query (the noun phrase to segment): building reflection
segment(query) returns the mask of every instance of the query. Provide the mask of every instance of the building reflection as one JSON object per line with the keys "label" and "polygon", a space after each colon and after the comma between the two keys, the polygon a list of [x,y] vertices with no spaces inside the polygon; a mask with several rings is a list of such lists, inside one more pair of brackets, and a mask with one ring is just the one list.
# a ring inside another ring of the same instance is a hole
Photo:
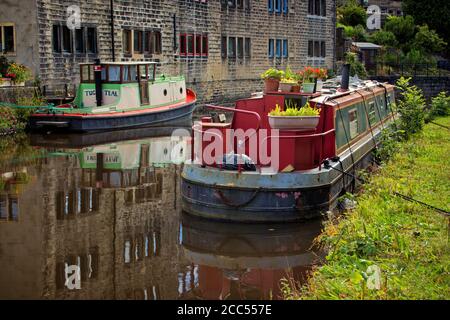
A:
{"label": "building reflection", "polygon": [[[177,275],[187,263],[178,244],[179,206],[178,191],[180,167],[169,162],[175,156],[178,161],[186,157],[187,139],[183,137],[155,137],[83,147],[57,144],[53,145],[47,140],[44,155],[38,162],[20,168],[2,162],[0,173],[9,179],[2,179],[0,234],[0,298],[75,299],[170,299],[177,298]],[[69,266],[76,266],[80,269],[81,290],[70,290],[67,286]],[[16,189],[14,177],[25,169],[29,178]]]}
{"label": "building reflection", "polygon": [[313,264],[318,262],[319,256],[312,248],[313,240],[319,233],[321,229],[321,221],[315,221],[298,224],[270,225],[235,224],[208,221],[182,214],[182,242],[186,257],[192,264],[185,274],[180,275],[179,280],[180,296],[187,299],[196,298],[212,300],[223,299],[277,299],[281,297],[281,291],[280,284],[282,279],[292,279],[300,284],[306,280],[307,274]]}

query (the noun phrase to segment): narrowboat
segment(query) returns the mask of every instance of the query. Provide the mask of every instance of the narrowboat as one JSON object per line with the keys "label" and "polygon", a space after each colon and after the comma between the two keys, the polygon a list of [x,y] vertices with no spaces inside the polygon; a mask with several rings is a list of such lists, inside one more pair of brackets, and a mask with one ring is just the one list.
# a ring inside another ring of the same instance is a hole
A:
{"label": "narrowboat", "polygon": [[31,130],[54,130],[76,132],[84,132],[133,128],[148,126],[168,126],[191,125],[192,114],[196,101],[196,96],[194,92],[186,88],[184,77],[156,76],[156,63],[150,62],[130,62],[102,63],[98,61],[94,64],[80,64],[80,84],[73,102],[53,107],[43,107],[30,117],[29,126]]}
{"label": "narrowboat", "polygon": [[[272,92],[237,101],[234,108],[209,105],[211,109],[229,112],[234,115],[231,122],[214,122],[211,117],[204,117],[193,126],[193,158],[185,163],[182,174],[182,200],[183,210],[190,214],[206,218],[240,222],[295,222],[319,216],[335,209],[340,196],[354,188],[357,172],[370,166],[373,162],[373,152],[378,146],[382,129],[390,125],[395,115],[391,107],[394,100],[394,86],[373,81],[349,81],[349,77],[342,76],[342,80],[328,81],[321,92],[310,94]],[[281,109],[297,104],[299,109],[304,108],[307,100],[308,106],[320,110],[317,124],[312,127],[272,127],[269,112],[277,108]]]}

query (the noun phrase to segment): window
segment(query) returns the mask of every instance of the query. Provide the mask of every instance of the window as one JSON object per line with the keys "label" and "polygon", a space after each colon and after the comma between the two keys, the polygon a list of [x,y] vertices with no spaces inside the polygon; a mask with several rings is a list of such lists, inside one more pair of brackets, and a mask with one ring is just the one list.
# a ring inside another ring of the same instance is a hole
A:
{"label": "window", "polygon": [[186,56],[187,52],[186,40],[186,36],[185,34],[181,34],[180,37],[180,56]]}
{"label": "window", "polygon": [[274,0],[275,4],[275,12],[277,13],[281,13],[282,9],[282,4],[281,4],[283,0]]}
{"label": "window", "polygon": [[244,53],[246,58],[250,58],[251,56],[251,39],[249,38],[245,38],[245,48]]}
{"label": "window", "polygon": [[75,30],[75,52],[78,53],[84,53],[85,51],[84,29],[82,28]]}
{"label": "window", "polygon": [[250,0],[221,0],[221,6],[222,10],[226,10],[227,8],[234,9],[241,9],[250,10]]}
{"label": "window", "polygon": [[274,8],[274,3],[273,1],[275,0],[268,0],[268,10],[270,13],[273,12]]}
{"label": "window", "polygon": [[282,52],[282,41],[281,39],[277,39],[276,42],[276,56],[277,58],[281,58]]}
{"label": "window", "polygon": [[66,26],[62,26],[62,51],[67,53],[71,53],[72,51],[72,37],[71,30]]}
{"label": "window", "polygon": [[326,16],[326,0],[308,0],[308,14],[311,15],[322,16]]}
{"label": "window", "polygon": [[289,56],[288,53],[289,49],[288,51],[288,41],[289,40],[285,39],[283,41],[283,57],[286,58]]}
{"label": "window", "polygon": [[56,52],[61,52],[61,41],[60,26],[58,25],[53,25],[53,31],[52,29],[53,39],[53,51]]}
{"label": "window", "polygon": [[157,54],[161,54],[162,52],[162,39],[161,32],[159,31],[153,31],[153,39],[154,51],[153,53]]}
{"label": "window", "polygon": [[283,13],[286,14],[289,12],[288,4],[288,0],[282,0],[283,2]]}
{"label": "window", "polygon": [[353,109],[348,112],[349,120],[350,137],[351,139],[355,138],[358,134],[358,122],[357,109]]}
{"label": "window", "polygon": [[98,52],[97,47],[97,31],[95,27],[87,27],[86,33],[87,33],[86,49],[87,53],[91,53],[94,54]]}
{"label": "window", "polygon": [[108,78],[109,82],[119,82],[121,81],[120,72],[121,74],[120,66],[115,66],[112,65],[108,66]]}
{"label": "window", "polygon": [[222,58],[226,58],[227,56],[227,38],[226,36],[222,36],[221,41],[221,54]]}
{"label": "window", "polygon": [[134,47],[134,53],[140,54],[143,53],[143,31],[140,31],[134,30],[133,35],[134,33],[134,44],[133,49]]}
{"label": "window", "polygon": [[228,42],[228,57],[231,58],[235,58],[236,56],[236,38],[234,37],[229,37]]}
{"label": "window", "polygon": [[244,39],[242,38],[237,38],[237,57],[241,59],[244,57]]}
{"label": "window", "polygon": [[[162,50],[162,43],[161,32],[159,31],[145,31],[144,34],[144,52],[147,54],[161,54]],[[184,44],[184,51],[182,52],[186,52],[186,40],[184,37],[183,41],[180,37],[180,45]],[[180,46],[180,50],[181,52],[181,48]]]}
{"label": "window", "polygon": [[131,55],[132,53],[131,42],[132,44],[132,31],[130,30],[123,30],[123,40],[122,38],[123,46],[123,52],[127,55]]}
{"label": "window", "polygon": [[273,39],[269,39],[268,54],[269,58],[273,58],[274,56],[274,41]]}
{"label": "window", "polygon": [[202,50],[202,36],[200,35],[195,35],[195,56],[201,56]]}
{"label": "window", "polygon": [[325,58],[326,56],[326,48],[325,41],[315,41],[311,40],[309,41],[308,42],[308,57],[314,57]]}
{"label": "window", "polygon": [[202,38],[202,56],[208,56],[208,37],[207,35],[203,35]]}
{"label": "window", "polygon": [[16,52],[15,31],[15,26],[12,24],[0,24],[0,54],[3,53],[8,53],[12,54]]}
{"label": "window", "polygon": [[370,102],[369,105],[369,109],[368,116],[369,124],[372,125],[376,122],[375,104],[375,102]]}
{"label": "window", "polygon": [[187,35],[187,55],[189,56],[193,56],[194,54],[194,35]]}

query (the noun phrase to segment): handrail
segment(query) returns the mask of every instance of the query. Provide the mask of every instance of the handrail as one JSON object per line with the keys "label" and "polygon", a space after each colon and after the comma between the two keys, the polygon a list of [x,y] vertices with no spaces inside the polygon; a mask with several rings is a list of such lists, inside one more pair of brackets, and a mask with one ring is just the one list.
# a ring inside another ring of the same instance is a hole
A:
{"label": "handrail", "polygon": [[257,131],[260,127],[261,121],[261,117],[257,112],[246,110],[232,108],[208,104],[204,106],[207,108],[221,110],[230,112],[234,112],[248,114],[252,115],[256,117],[258,122],[257,125],[256,129]]}

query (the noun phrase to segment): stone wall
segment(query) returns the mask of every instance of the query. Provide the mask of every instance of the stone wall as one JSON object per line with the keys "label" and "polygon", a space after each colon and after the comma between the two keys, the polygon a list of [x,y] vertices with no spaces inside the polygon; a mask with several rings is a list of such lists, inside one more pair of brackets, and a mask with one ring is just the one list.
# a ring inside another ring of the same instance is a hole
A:
{"label": "stone wall", "polygon": [[32,99],[35,94],[37,88],[33,87],[0,87],[0,102],[13,103],[20,103],[21,99],[27,100]]}
{"label": "stone wall", "polygon": [[[307,65],[334,67],[335,11],[335,0],[326,0],[326,17],[312,16],[308,15],[308,1],[300,0],[289,0],[289,13],[269,13],[267,1],[249,1],[250,9],[224,7],[219,0],[202,2],[193,0],[166,1],[114,0],[114,45],[116,61],[139,60],[158,61],[160,72],[170,74],[181,74],[185,76],[189,87],[197,91],[200,102],[220,102],[232,100],[262,89],[262,82],[258,77],[264,70],[272,66],[283,68],[289,65],[295,70]],[[78,63],[92,61],[98,56],[104,61],[113,60],[110,18],[110,2],[102,0],[83,1],[65,0],[36,0],[38,21],[40,74],[43,84],[52,87],[66,83],[70,85],[79,81]],[[67,15],[66,10],[69,5],[78,5],[81,10],[81,24],[97,27],[98,55],[61,53],[54,53],[52,46],[52,25],[57,24],[64,24]],[[162,54],[125,56],[123,52],[122,39],[124,29],[161,31],[162,39]],[[208,57],[180,57],[179,35],[184,33],[197,34],[208,34]],[[221,40],[223,36],[251,38],[251,54],[249,58],[240,59],[232,58],[223,58],[221,52]],[[268,58],[268,45],[269,39],[288,39],[289,58]],[[308,40],[326,41],[326,58],[308,59]]]}
{"label": "stone wall", "polygon": [[[444,91],[448,94],[450,91],[450,77],[434,77],[420,76],[412,77],[411,83],[423,90],[424,95],[428,102],[430,102],[431,98],[437,96],[440,92]],[[382,77],[373,77],[372,79],[382,82],[387,82],[393,84],[398,80],[398,76],[388,76]]]}

